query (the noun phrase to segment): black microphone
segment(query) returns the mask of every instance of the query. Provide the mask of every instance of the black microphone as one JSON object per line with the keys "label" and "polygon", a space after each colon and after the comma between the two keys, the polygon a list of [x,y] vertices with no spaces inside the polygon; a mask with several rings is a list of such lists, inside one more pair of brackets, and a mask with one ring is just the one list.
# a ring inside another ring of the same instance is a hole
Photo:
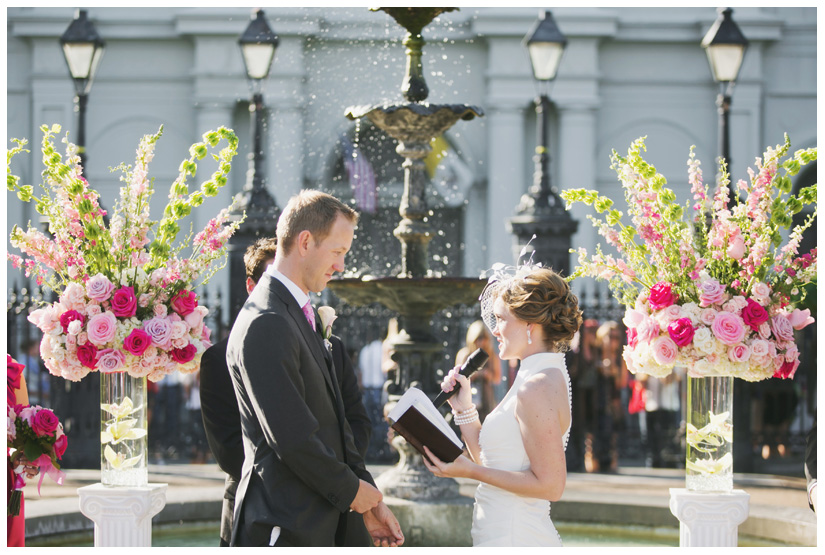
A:
{"label": "black microphone", "polygon": [[[459,373],[468,378],[482,367],[490,357],[486,352],[479,348],[471,354],[460,368]],[[433,402],[436,407],[440,408],[446,401],[457,393],[461,387],[459,383],[456,383],[453,389],[448,392],[441,391],[437,396]]]}

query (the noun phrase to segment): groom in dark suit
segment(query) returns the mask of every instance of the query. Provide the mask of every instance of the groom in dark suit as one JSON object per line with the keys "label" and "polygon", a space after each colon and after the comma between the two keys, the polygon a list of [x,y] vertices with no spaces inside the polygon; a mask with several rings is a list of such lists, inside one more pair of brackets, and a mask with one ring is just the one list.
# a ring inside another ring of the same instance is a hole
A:
{"label": "groom in dark suit", "polygon": [[[207,349],[203,355],[200,367],[200,388],[201,410],[207,442],[219,466],[227,475],[220,525],[220,546],[228,546],[231,538],[236,489],[240,480],[244,456],[240,415],[233,385],[226,361],[227,337]],[[346,419],[352,430],[356,449],[365,458],[371,433],[371,423],[362,399],[356,375],[343,344],[336,335],[330,337],[336,376],[341,387]],[[244,257],[247,293],[250,294],[268,266],[273,262],[277,251],[277,242],[275,237],[264,237],[257,240],[247,248]],[[367,532],[361,525],[361,535],[354,525],[347,536],[347,545],[362,545]],[[356,513],[349,513],[352,517],[362,518]]]}
{"label": "groom in dark suit", "polygon": [[[397,521],[385,504],[354,444],[331,354],[316,330],[316,316],[309,302],[309,291],[321,292],[335,272],[343,272],[345,256],[352,244],[358,214],[332,196],[308,189],[289,200],[277,225],[278,251],[275,260],[256,286],[235,321],[227,345],[227,359],[241,415],[245,458],[237,493],[231,546],[322,546],[345,545],[355,526],[365,526],[375,545],[401,545],[404,539]],[[350,517],[350,510],[363,515],[363,520]]]}

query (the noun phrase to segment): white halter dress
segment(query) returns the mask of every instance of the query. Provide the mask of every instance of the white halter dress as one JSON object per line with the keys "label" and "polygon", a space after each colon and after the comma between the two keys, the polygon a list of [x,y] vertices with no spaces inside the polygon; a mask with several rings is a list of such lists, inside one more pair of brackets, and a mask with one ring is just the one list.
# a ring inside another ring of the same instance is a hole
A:
{"label": "white halter dress", "polygon": [[[521,496],[482,482],[476,490],[472,530],[473,546],[562,546],[561,539],[552,522],[550,515],[550,501]],[[482,466],[511,471],[523,471],[530,468],[530,461],[526,453],[515,412],[518,389],[528,378],[545,369],[558,369],[564,377],[568,391],[568,411],[572,403],[569,377],[567,372],[563,353],[540,353],[528,357],[523,360],[514,383],[502,401],[485,419],[479,437]],[[563,445],[566,450],[570,429],[569,425],[563,436]]]}

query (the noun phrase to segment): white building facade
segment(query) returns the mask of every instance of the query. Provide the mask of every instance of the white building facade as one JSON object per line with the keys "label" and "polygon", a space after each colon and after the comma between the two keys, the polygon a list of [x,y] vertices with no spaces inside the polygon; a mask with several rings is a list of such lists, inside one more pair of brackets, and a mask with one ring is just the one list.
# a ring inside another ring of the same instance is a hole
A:
{"label": "white building facade", "polygon": [[[609,166],[610,151],[624,152],[634,139],[647,135],[647,160],[668,178],[682,204],[688,197],[686,160],[693,144],[708,182],[713,180],[717,153],[717,89],[700,42],[717,15],[715,8],[567,8],[551,9],[568,42],[550,97],[553,104],[550,122],[550,181],[555,188],[589,188],[621,200],[620,184]],[[131,163],[140,137],[165,127],[149,172],[155,179],[154,217],[158,220],[169,188],[188,149],[206,131],[223,125],[234,129],[242,142],[229,185],[192,217],[196,232],[245,185],[250,138],[249,89],[237,40],[251,18],[249,8],[95,8],[87,10],[106,46],[89,98],[86,123],[87,178],[110,209],[118,195],[119,175],[108,170],[122,162]],[[536,91],[522,39],[538,16],[538,8],[465,8],[443,15],[424,29],[424,71],[430,90],[429,102],[470,104],[484,109],[484,117],[457,124],[446,134],[450,163],[434,171],[433,203],[451,207],[456,216],[431,268],[474,277],[497,261],[513,263],[513,238],[505,225],[532,181],[536,120],[533,104]],[[378,204],[391,214],[401,195],[401,161],[391,141],[344,118],[348,106],[401,100],[400,86],[405,64],[402,29],[386,14],[361,8],[310,8],[268,7],[263,11],[280,42],[266,87],[265,179],[279,207],[303,187],[321,188],[351,201],[353,197],[340,164],[342,136],[357,143],[371,138],[389,147],[369,152],[376,171]],[[739,7],[733,17],[750,43],[733,94],[730,122],[732,177],[741,179],[766,146],[780,144],[787,132],[795,149],[816,146],[816,7]],[[72,7],[7,8],[7,137],[27,137],[32,154],[18,156],[13,167],[24,183],[37,185],[42,167],[38,152],[41,124],[60,123],[72,140],[77,123],[73,108],[74,91],[58,40],[74,16]],[[7,194],[7,228],[37,220],[36,212]],[[580,226],[571,243],[593,249],[599,238],[585,217],[586,208],[572,211]],[[212,281],[227,296],[228,272],[225,268]],[[389,260],[401,250],[391,235],[383,247]],[[7,265],[9,286],[23,283],[21,274]],[[197,177],[204,179],[212,172],[205,165]],[[815,169],[797,179],[815,180]]]}

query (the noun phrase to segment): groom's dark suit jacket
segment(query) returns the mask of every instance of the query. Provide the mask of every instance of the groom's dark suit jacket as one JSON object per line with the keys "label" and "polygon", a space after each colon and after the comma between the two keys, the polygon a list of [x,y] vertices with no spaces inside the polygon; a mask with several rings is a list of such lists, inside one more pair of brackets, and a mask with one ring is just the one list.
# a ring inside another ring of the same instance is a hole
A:
{"label": "groom's dark suit jacket", "polygon": [[352,431],[346,419],[341,391],[330,354],[324,346],[321,338],[309,325],[300,307],[286,287],[266,273],[249,297],[234,323],[227,345],[227,360],[240,412],[245,458],[236,496],[235,519],[231,544],[243,546],[268,545],[274,526],[282,528],[276,545],[326,546],[347,544],[348,526],[360,525],[359,534],[365,533],[360,515],[353,519],[348,513],[361,479],[375,484],[354,444]]}
{"label": "groom's dark suit jacket", "polygon": [[[202,357],[200,368],[200,387],[201,409],[206,438],[218,465],[227,475],[221,518],[221,546],[229,545],[231,536],[236,492],[241,473],[244,457],[240,415],[233,385],[226,361],[227,337],[205,351]],[[347,421],[352,429],[355,445],[361,456],[365,458],[371,433],[371,423],[363,402],[355,371],[340,339],[333,335],[331,339],[335,373],[341,387]],[[357,536],[349,530],[348,538],[352,545],[359,545]]]}

